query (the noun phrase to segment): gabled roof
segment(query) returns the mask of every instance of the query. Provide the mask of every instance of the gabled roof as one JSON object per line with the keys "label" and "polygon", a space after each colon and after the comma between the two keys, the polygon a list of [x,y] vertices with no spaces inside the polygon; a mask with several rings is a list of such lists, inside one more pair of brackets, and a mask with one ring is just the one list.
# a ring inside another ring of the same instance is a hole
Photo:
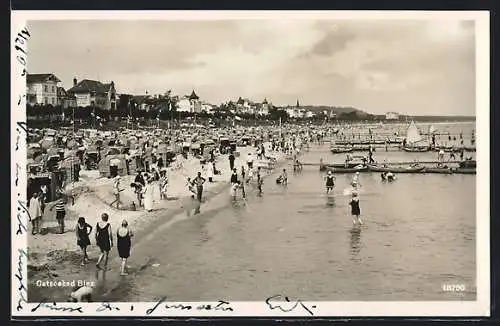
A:
{"label": "gabled roof", "polygon": [[189,97],[190,100],[198,100],[199,98],[195,92],[194,89]]}
{"label": "gabled roof", "polygon": [[57,96],[66,96],[67,94],[67,93],[63,87],[57,87]]}
{"label": "gabled roof", "polygon": [[262,103],[263,104],[268,104],[267,98],[266,97]]}
{"label": "gabled roof", "polygon": [[104,84],[98,81],[85,79],[81,81],[77,84],[77,85],[68,90],[68,93],[87,93],[92,92],[104,94],[104,93],[108,93],[114,85],[113,81],[112,83]]}
{"label": "gabled roof", "polygon": [[46,74],[28,74],[27,77],[27,83],[39,83],[44,82],[50,80],[57,82],[62,82],[53,74],[50,73]]}

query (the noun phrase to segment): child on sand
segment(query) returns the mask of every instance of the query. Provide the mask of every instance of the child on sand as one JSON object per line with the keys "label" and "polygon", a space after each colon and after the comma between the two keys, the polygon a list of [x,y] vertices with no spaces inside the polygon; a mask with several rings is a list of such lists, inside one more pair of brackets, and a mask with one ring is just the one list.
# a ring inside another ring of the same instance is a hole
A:
{"label": "child on sand", "polygon": [[349,204],[351,207],[351,214],[353,217],[353,223],[355,226],[358,222],[360,226],[362,223],[361,219],[360,218],[360,211],[359,200],[358,195],[356,191],[353,191],[352,194],[352,198]]}
{"label": "child on sand", "polygon": [[87,246],[90,245],[90,241],[89,236],[91,234],[92,230],[93,229],[91,225],[87,224],[86,221],[84,217],[79,217],[78,220],[75,230],[76,232],[77,241],[77,245],[82,249],[83,255],[83,259],[81,264],[82,266],[88,263]]}

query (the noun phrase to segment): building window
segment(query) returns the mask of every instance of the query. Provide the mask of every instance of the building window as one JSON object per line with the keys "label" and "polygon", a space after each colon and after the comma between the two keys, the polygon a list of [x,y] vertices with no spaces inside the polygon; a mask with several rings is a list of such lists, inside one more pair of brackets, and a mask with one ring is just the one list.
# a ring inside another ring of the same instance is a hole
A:
{"label": "building window", "polygon": [[54,106],[55,102],[55,98],[52,98],[52,103]]}
{"label": "building window", "polygon": [[55,90],[55,87],[53,85],[52,87],[52,91],[54,94]]}
{"label": "building window", "polygon": [[44,104],[48,104],[48,99],[46,96],[44,99]]}
{"label": "building window", "polygon": [[44,92],[48,92],[48,90],[47,85],[44,85]]}

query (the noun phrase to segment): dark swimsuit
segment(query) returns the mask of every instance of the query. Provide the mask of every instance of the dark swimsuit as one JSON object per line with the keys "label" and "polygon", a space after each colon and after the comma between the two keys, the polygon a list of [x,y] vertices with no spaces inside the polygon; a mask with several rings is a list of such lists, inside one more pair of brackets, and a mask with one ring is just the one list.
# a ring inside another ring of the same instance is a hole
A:
{"label": "dark swimsuit", "polygon": [[129,231],[126,232],[128,233],[124,236],[120,236],[119,232],[117,230],[117,247],[120,259],[121,258],[129,258],[130,254],[131,243],[131,239]]}
{"label": "dark swimsuit", "polygon": [[110,224],[108,222],[104,228],[100,228],[99,223],[98,222],[96,226],[97,238],[97,246],[104,252],[109,252],[110,250],[110,241],[109,228]]}

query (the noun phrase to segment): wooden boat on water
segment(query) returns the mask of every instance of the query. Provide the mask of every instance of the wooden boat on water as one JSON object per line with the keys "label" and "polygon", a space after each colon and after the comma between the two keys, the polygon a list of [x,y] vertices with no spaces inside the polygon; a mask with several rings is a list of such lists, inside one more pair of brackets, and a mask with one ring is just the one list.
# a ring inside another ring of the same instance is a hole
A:
{"label": "wooden boat on water", "polygon": [[412,120],[409,127],[408,126],[406,141],[407,139],[407,144],[403,149],[404,151],[409,152],[426,152],[430,150],[430,146],[426,145],[417,145],[423,140],[420,134],[418,129],[413,120]]}
{"label": "wooden boat on water", "polygon": [[381,172],[402,173],[421,173],[425,168],[424,166],[406,167],[388,167],[372,165],[369,165],[368,168],[371,172]]}
{"label": "wooden boat on water", "polygon": [[327,168],[327,171],[332,171],[332,172],[337,174],[340,173],[347,173],[364,172],[368,172],[368,167],[363,165],[362,166],[356,167],[352,167],[348,168],[344,167],[337,167],[333,168],[331,167]]}
{"label": "wooden boat on water", "polygon": [[404,147],[403,150],[407,152],[427,152],[429,151],[429,147],[427,146],[419,146],[415,147],[414,146],[410,147]]}
{"label": "wooden boat on water", "polygon": [[353,147],[333,147],[329,149],[331,150],[330,151],[335,154],[340,153],[349,153],[353,151]]}
{"label": "wooden boat on water", "polygon": [[447,167],[425,167],[422,171],[422,173],[427,173],[444,174],[452,174],[453,172],[453,168]]}

